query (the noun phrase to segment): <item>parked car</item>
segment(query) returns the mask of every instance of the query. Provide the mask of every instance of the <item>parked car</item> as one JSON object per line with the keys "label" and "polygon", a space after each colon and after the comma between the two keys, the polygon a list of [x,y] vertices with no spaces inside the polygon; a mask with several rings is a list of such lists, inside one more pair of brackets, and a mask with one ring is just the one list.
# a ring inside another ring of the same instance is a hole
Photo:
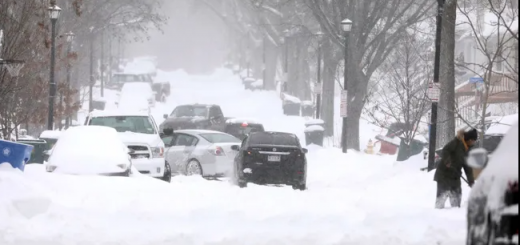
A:
{"label": "parked car", "polygon": [[234,136],[241,140],[242,140],[247,137],[248,134],[254,132],[263,132],[265,131],[263,125],[259,122],[255,120],[249,119],[232,118],[232,119],[227,119],[225,127],[224,132]]}
{"label": "parked car", "polygon": [[155,74],[145,73],[132,73],[128,72],[126,73],[115,73],[112,77],[109,83],[107,83],[107,88],[110,88],[120,90],[124,84],[138,82],[144,82],[149,84],[155,93],[155,100],[162,102],[165,102],[166,98],[170,95],[170,83],[166,81],[154,81],[153,76]]}
{"label": "parked car", "polygon": [[119,99],[118,106],[127,105],[133,106],[132,99],[145,98],[148,102],[149,107],[155,107],[155,93],[152,89],[150,84],[143,82],[135,82],[133,83],[128,83],[124,84],[119,94]]}
{"label": "parked car", "polygon": [[232,149],[238,152],[234,160],[235,180],[238,186],[242,187],[246,187],[248,182],[252,182],[260,184],[285,184],[292,185],[293,189],[306,190],[307,164],[306,155],[307,149],[301,147],[297,136],[289,133],[267,131],[265,132],[255,132],[250,134],[245,138],[240,146],[233,146]]}
{"label": "parked car", "polygon": [[171,129],[175,130],[188,129],[203,129],[220,131],[224,131],[225,124],[227,119],[218,105],[202,104],[188,104],[177,106],[170,115],[165,114],[164,117],[165,121],[160,125],[160,129]]}
{"label": "parked car", "polygon": [[467,240],[466,244],[476,245],[481,244],[499,244],[503,245],[518,244],[518,210],[519,205],[518,192],[518,169],[519,165],[518,152],[518,121],[509,130],[494,152],[492,159],[488,154],[488,150],[483,148],[478,148],[471,151],[468,158],[468,163],[472,168],[482,170],[479,178],[473,186],[468,200],[467,227]]}
{"label": "parked car", "polygon": [[[168,182],[171,180],[171,171],[170,164],[165,160],[164,153],[164,144],[159,133],[156,123],[152,116],[148,112],[130,111],[92,111],[85,120],[85,125],[92,125],[105,126],[113,128],[117,131],[120,138],[123,142],[131,151],[132,162],[135,167],[141,174],[161,179]],[[100,136],[99,141],[105,140]]]}
{"label": "parked car", "polygon": [[52,149],[46,167],[46,172],[85,175],[129,176],[132,168],[132,163],[128,149],[119,138],[116,131],[112,128],[101,126],[79,126],[67,129],[60,137],[56,144]]}
{"label": "parked car", "polygon": [[162,138],[166,146],[166,160],[172,165],[172,174],[191,175],[200,175],[204,177],[217,177],[230,176],[232,170],[233,162],[236,152],[231,149],[232,146],[239,146],[240,140],[233,136],[222,132],[207,130],[180,130],[174,131],[168,128],[163,134]]}

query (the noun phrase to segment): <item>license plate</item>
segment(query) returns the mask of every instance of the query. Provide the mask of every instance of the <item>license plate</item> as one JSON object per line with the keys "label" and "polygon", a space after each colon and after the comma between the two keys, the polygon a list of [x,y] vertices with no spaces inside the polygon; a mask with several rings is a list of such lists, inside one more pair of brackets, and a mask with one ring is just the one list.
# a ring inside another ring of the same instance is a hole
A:
{"label": "license plate", "polygon": [[280,158],[281,160],[280,156],[276,155],[269,155],[268,157],[268,161],[271,162],[280,162]]}

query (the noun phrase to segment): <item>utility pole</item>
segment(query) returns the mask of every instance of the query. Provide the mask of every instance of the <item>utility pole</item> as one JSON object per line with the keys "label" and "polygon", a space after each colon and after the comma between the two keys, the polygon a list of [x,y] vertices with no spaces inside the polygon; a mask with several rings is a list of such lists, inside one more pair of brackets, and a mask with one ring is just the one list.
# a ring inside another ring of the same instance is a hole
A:
{"label": "utility pole", "polygon": [[90,74],[89,89],[89,112],[92,112],[93,110],[93,87],[95,83],[94,70],[94,34],[95,33],[91,32],[90,39],[90,65],[89,70]]}
{"label": "utility pole", "polygon": [[104,56],[104,30],[101,30],[101,45],[100,64],[100,85],[101,97],[104,97],[104,72],[105,68]]}
{"label": "utility pole", "polygon": [[341,136],[342,152],[347,154],[347,116],[348,110],[347,112],[348,99],[347,94],[348,96],[348,52],[349,34],[351,30],[352,26],[352,20],[346,19],[341,22],[345,35],[344,36],[345,41],[344,46],[344,81],[340,108],[342,109],[340,113],[342,117],[342,138]]}
{"label": "utility pole", "polygon": [[48,115],[47,130],[53,130],[54,126],[54,107],[56,91],[55,70],[55,50],[56,28],[56,23],[59,16],[60,8],[54,5],[48,9],[51,14],[51,50],[50,79],[49,86],[50,84],[49,93],[49,104]]}
{"label": "utility pole", "polygon": [[319,34],[318,37],[318,41],[317,60],[317,87],[319,87],[318,92],[316,96],[316,119],[320,119],[321,101],[321,92],[322,94],[321,87],[321,69],[322,57],[321,53],[322,37],[323,34]]}

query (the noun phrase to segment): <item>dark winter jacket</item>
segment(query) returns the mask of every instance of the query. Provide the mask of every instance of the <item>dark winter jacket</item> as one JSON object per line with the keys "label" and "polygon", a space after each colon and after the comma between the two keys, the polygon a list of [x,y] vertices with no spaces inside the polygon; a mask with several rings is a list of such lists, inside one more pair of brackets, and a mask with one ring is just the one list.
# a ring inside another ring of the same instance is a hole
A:
{"label": "dark winter jacket", "polygon": [[436,172],[434,176],[434,180],[438,182],[442,182],[447,185],[454,187],[460,187],[461,185],[462,168],[467,176],[467,180],[471,185],[474,181],[471,168],[466,164],[466,159],[468,152],[468,148],[464,142],[464,131],[460,131],[457,133],[457,137],[450,141],[443,149],[441,155],[441,161],[437,167]]}

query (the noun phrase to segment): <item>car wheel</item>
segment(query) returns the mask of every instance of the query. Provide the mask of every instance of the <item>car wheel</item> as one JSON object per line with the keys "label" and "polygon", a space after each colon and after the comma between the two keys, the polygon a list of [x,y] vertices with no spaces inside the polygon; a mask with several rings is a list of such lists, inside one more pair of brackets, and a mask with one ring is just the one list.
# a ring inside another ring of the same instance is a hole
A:
{"label": "car wheel", "polygon": [[194,175],[198,175],[202,176],[203,174],[203,172],[200,164],[197,160],[191,159],[186,166],[186,175],[189,176]]}
{"label": "car wheel", "polygon": [[163,177],[160,179],[166,182],[171,182],[172,173],[171,171],[171,167],[169,163],[167,162],[165,162],[165,168]]}

